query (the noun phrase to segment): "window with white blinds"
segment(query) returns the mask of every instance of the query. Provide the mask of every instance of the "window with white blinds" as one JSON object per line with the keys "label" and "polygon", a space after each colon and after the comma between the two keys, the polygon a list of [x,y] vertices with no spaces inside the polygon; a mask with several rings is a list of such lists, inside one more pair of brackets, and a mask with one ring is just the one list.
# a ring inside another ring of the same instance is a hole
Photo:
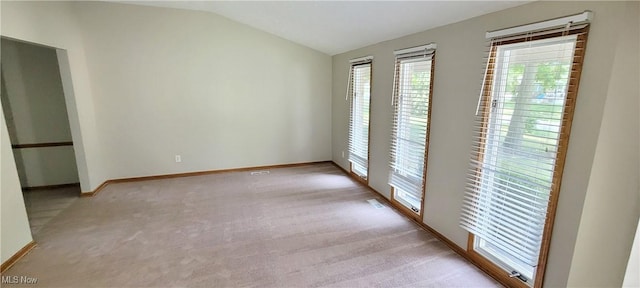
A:
{"label": "window with white blinds", "polygon": [[351,163],[351,171],[362,178],[366,179],[368,175],[368,160],[370,103],[372,56],[363,58],[352,60],[350,69],[348,98],[350,101],[349,142],[349,160]]}
{"label": "window with white blinds", "polygon": [[433,73],[433,62],[435,50],[435,43],[430,45],[396,51],[396,58],[393,97],[394,113],[392,132],[390,172],[389,184],[394,188],[392,198],[418,214],[421,208],[425,181],[426,149],[428,145],[429,121]]}
{"label": "window with white blinds", "polygon": [[574,23],[560,27],[501,37],[490,38],[490,49],[484,83],[478,108],[474,145],[461,218],[461,226],[474,235],[473,250],[515,279],[529,286],[540,282],[545,264],[541,259],[546,259],[549,237],[563,170],[585,46],[588,26]]}

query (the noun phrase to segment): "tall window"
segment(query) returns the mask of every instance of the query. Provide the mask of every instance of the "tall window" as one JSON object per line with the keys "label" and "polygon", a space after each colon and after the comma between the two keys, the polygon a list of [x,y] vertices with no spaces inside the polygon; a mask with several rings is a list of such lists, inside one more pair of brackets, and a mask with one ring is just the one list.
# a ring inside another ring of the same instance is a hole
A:
{"label": "tall window", "polygon": [[490,267],[489,271],[497,271],[497,277],[512,286],[530,286],[541,287],[550,237],[568,143],[588,29],[587,24],[573,25],[569,24],[560,28],[492,38],[485,80],[478,110],[477,131],[471,162],[471,172],[468,181],[460,225],[471,233],[469,247],[470,255],[483,265]]}
{"label": "tall window", "polygon": [[371,81],[372,56],[363,58],[351,60],[349,90],[347,94],[350,101],[349,143],[349,160],[351,164],[351,172],[355,174],[365,181],[367,181],[368,172],[369,136],[370,103]]}
{"label": "tall window", "polygon": [[389,184],[392,188],[392,200],[406,208],[406,212],[413,217],[418,217],[422,216],[423,198],[425,183],[430,117],[435,44],[396,51],[396,58],[393,97],[394,113],[392,132],[390,174]]}

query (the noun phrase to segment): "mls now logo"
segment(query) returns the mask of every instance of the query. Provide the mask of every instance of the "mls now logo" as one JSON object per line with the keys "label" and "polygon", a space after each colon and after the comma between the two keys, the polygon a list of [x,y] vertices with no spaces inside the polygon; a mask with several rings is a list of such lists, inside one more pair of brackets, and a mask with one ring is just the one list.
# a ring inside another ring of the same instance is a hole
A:
{"label": "mls now logo", "polygon": [[1,279],[1,283],[4,284],[35,284],[38,282],[38,278],[33,277],[21,276],[2,276]]}

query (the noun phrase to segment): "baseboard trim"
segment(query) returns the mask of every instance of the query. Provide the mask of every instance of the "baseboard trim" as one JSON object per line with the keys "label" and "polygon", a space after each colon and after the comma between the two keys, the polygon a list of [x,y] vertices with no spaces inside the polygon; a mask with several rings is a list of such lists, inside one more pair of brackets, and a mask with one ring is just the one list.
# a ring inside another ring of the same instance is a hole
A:
{"label": "baseboard trim", "polygon": [[456,244],[438,231],[426,224],[422,222],[422,219],[419,221],[404,214],[400,208],[381,193],[368,185],[366,185],[360,181],[334,161],[331,161],[333,165],[343,171],[346,175],[365,187],[371,192],[381,197],[389,207],[391,207],[404,217],[414,222],[420,227],[434,236],[470,263],[498,282],[506,287],[509,287],[508,283],[504,282],[500,279],[496,277],[486,268],[480,265],[475,261],[474,261],[466,250]]}
{"label": "baseboard trim", "polygon": [[88,197],[92,197],[96,195],[110,183],[110,180],[107,180],[99,185],[95,190],[87,192],[81,192],[80,197],[83,198]]}
{"label": "baseboard trim", "polygon": [[80,193],[80,197],[94,197],[107,186],[114,183],[120,183],[144,181],[166,179],[176,178],[197,176],[222,173],[237,172],[256,170],[294,167],[321,164],[329,164],[335,162],[328,160],[326,161],[304,162],[299,163],[279,164],[275,165],[257,166],[236,168],[213,170],[190,172],[183,173],[169,174],[146,176],[114,179],[106,180],[93,191],[85,192]]}
{"label": "baseboard trim", "polygon": [[33,190],[46,190],[72,187],[76,187],[80,186],[80,183],[69,183],[65,184],[60,184],[50,185],[36,186],[26,187],[22,187],[22,190],[32,191]]}
{"label": "baseboard trim", "polygon": [[14,265],[19,260],[30,252],[32,251],[32,249],[36,247],[36,242],[32,241],[26,245],[18,251],[15,254],[0,265],[0,273],[3,273]]}

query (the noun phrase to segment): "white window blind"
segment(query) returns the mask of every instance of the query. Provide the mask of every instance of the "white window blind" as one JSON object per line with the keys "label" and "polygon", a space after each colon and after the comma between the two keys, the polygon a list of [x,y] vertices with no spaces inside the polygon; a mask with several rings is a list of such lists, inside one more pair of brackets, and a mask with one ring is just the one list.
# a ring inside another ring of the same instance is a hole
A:
{"label": "white window blind", "polygon": [[396,189],[408,194],[421,201],[424,188],[424,179],[426,160],[426,151],[429,129],[429,115],[433,65],[433,59],[435,51],[435,44],[424,46],[417,49],[408,49],[396,52],[396,61],[393,94],[394,115],[392,131],[390,173],[389,184]]}
{"label": "white window blind", "polygon": [[481,254],[524,281],[533,278],[537,267],[548,216],[556,211],[548,210],[551,197],[557,197],[563,168],[584,51],[587,31],[586,24],[571,25],[561,27],[490,39],[491,44],[475,128],[474,144],[461,217],[461,226],[476,236],[475,249]]}
{"label": "white window blind", "polygon": [[372,57],[364,57],[366,58],[357,59],[351,62],[348,98],[350,102],[349,142],[349,160],[352,164],[352,171],[358,175],[365,178],[367,177],[368,163],[369,129],[371,78],[371,69]]}

